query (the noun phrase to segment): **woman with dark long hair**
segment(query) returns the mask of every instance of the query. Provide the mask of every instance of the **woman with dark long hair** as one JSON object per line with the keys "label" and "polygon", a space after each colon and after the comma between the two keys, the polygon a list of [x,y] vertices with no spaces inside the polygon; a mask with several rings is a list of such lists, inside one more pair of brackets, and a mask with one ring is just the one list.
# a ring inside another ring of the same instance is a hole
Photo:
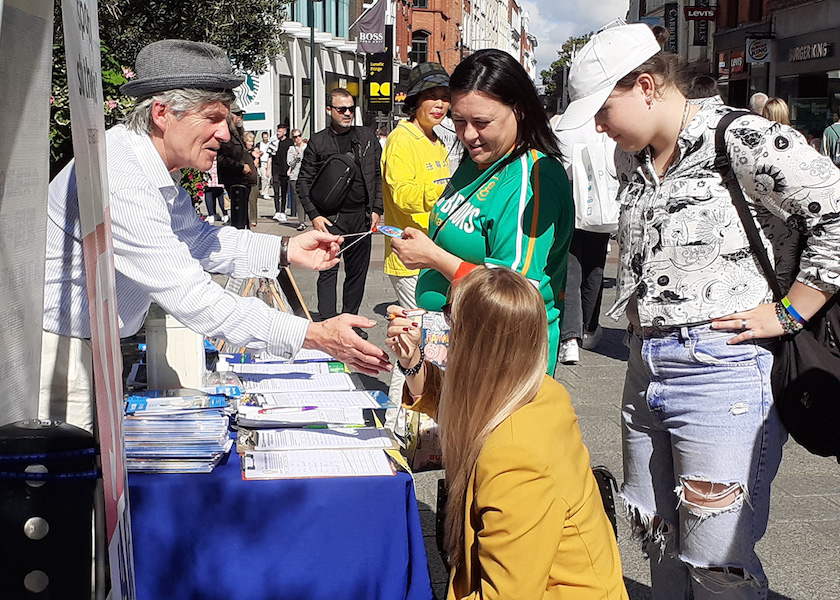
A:
{"label": "woman with dark long hair", "polygon": [[574,223],[574,210],[567,176],[559,160],[559,150],[532,82],[521,65],[506,52],[490,49],[476,52],[459,64],[450,78],[451,112],[456,131],[466,150],[466,155],[431,213],[428,236],[416,228],[407,227],[401,239],[392,240],[392,248],[406,267],[422,269],[417,283],[416,298],[420,308],[438,311],[445,304],[450,284],[479,264],[505,266],[521,273],[539,289],[547,311],[549,342],[547,370],[553,374],[559,342],[568,250]]}
{"label": "woman with dark long hair", "polygon": [[478,268],[463,277],[453,289],[451,309],[443,311],[451,320],[450,349],[445,373],[424,359],[418,344],[421,335],[399,306],[391,306],[387,342],[407,375],[403,398],[405,406],[437,418],[448,490],[445,523],[445,546],[452,569],[447,600],[574,598],[578,600],[627,600],[615,536],[604,510],[568,392],[546,373],[548,337],[547,319],[542,296],[525,277],[506,268]]}

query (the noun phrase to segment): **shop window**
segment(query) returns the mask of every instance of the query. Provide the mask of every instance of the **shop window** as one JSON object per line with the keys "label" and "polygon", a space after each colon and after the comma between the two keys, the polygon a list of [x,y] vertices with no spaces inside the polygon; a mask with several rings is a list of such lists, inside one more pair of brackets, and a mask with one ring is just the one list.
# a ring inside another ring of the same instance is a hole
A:
{"label": "shop window", "polygon": [[423,63],[428,61],[428,43],[429,33],[422,30],[412,33],[412,43],[410,55],[410,60],[415,64]]}

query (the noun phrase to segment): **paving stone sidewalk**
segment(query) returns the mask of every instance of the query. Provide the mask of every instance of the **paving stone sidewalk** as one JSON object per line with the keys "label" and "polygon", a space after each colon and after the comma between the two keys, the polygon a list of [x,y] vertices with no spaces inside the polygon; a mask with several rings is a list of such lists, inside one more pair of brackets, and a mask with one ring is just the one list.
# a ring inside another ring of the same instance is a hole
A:
{"label": "paving stone sidewalk", "polygon": [[[771,584],[770,600],[840,600],[840,466],[833,460],[813,456],[789,440],[779,474],[773,486],[770,521],[767,533],[757,548]],[[607,465],[620,482],[622,475],[620,417],[619,405],[628,350],[622,345],[626,322],[615,323],[602,316],[601,323],[605,330],[604,338],[595,351],[581,351],[581,363],[574,366],[558,365],[554,377],[568,388],[578,415],[584,440],[590,452],[593,465]],[[372,256],[362,314],[378,321],[369,341],[384,348],[385,308],[396,300],[390,282],[383,272],[384,246],[383,236],[374,236]],[[416,473],[416,488],[427,545],[432,582],[438,599],[445,598],[447,574],[439,558],[434,540],[436,485],[443,472]],[[634,541],[630,539],[627,522],[619,520],[619,544],[628,591],[632,600],[650,599],[650,578],[647,565]],[[256,231],[293,235],[296,221],[281,225],[266,218],[274,213],[270,201],[260,200],[260,219]],[[315,286],[317,274],[295,269],[294,274],[309,309],[317,312]],[[609,308],[614,296],[616,254],[614,246],[608,260],[603,309]],[[387,391],[388,374],[364,379],[370,386]]]}

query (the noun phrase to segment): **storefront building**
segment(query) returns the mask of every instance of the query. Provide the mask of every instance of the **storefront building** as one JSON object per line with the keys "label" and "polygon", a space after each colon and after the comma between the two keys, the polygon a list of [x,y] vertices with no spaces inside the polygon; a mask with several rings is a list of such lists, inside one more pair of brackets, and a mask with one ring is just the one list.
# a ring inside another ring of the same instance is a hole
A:
{"label": "storefront building", "polygon": [[771,94],[787,101],[790,106],[792,124],[802,132],[815,134],[837,120],[840,113],[840,2],[819,2],[775,12],[773,16],[775,36],[773,59],[770,65]]}
{"label": "storefront building", "polygon": [[[267,72],[259,76],[249,76],[244,85],[237,89],[237,100],[245,111],[245,128],[256,132],[269,131],[273,135],[277,125],[282,123],[292,128],[300,128],[306,138],[327,126],[326,92],[339,86],[346,89],[355,97],[357,108],[357,121],[361,111],[361,83],[364,71],[365,54],[356,54],[357,43],[349,38],[349,27],[356,16],[356,10],[348,0],[320,0],[309,6],[310,0],[298,0],[290,5],[290,20],[284,22],[283,39],[287,47],[286,52],[272,61]],[[311,31],[309,26],[310,8],[314,13],[314,99],[310,72],[312,56],[310,43]]]}
{"label": "storefront building", "polygon": [[766,21],[748,24],[716,32],[715,39],[716,74],[718,80],[718,85],[724,102],[731,106],[742,108],[748,107],[749,98],[756,92],[767,93],[770,88],[769,77],[769,63],[753,62],[748,61],[746,49],[749,40],[764,39],[770,45],[770,23]]}

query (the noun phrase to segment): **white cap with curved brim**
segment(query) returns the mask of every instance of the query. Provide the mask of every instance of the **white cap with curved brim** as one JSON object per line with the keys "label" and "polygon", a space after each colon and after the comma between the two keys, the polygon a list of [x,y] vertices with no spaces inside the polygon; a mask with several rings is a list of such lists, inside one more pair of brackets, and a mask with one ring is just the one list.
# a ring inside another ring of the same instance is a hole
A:
{"label": "white cap with curved brim", "polygon": [[570,69],[568,83],[571,102],[555,126],[556,130],[575,129],[584,125],[595,116],[611,94],[617,82],[660,51],[661,47],[649,26],[641,23],[609,27],[593,35],[577,55]]}

